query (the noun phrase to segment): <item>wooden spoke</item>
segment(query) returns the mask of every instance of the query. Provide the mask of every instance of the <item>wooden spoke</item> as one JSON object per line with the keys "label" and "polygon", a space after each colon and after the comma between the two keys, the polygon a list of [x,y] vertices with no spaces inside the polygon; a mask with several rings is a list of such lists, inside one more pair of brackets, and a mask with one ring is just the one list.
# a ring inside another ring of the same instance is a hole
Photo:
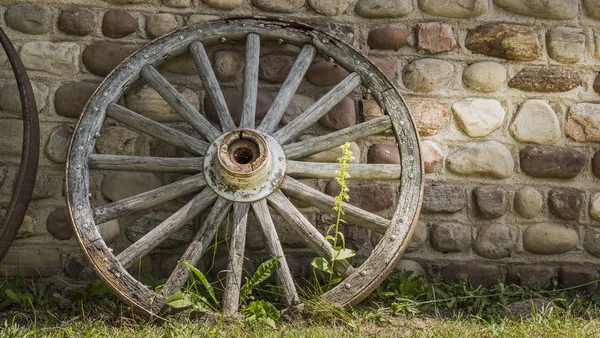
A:
{"label": "wooden spoke", "polygon": [[232,233],[230,242],[226,281],[225,282],[225,289],[222,302],[222,308],[225,314],[232,314],[237,312],[239,306],[240,288],[242,280],[246,231],[248,214],[250,207],[250,203],[234,203],[233,208],[233,212]]}
{"label": "wooden spoke", "polygon": [[[305,239],[309,247],[313,250],[320,256],[328,260],[332,260],[333,251],[333,247],[324,237],[293,205],[283,194],[279,189],[267,198],[269,205],[279,213],[297,232],[301,236]],[[335,262],[334,269],[344,277],[349,275],[355,270],[347,260],[340,260]]]}
{"label": "wooden spoke", "polygon": [[[334,198],[299,182],[287,176],[279,188],[288,196],[305,202],[322,210],[332,213],[335,202]],[[385,233],[391,222],[383,217],[373,214],[348,203],[343,203],[344,207],[344,219],[363,226],[373,231],[380,233]]]}
{"label": "wooden spoke", "polygon": [[91,169],[128,171],[145,172],[178,173],[187,174],[194,174],[202,171],[203,157],[185,157],[181,158],[159,157],[130,156],[118,155],[91,154],[89,158],[89,165]]}
{"label": "wooden spoke", "polygon": [[299,299],[292,275],[290,271],[274,224],[268,208],[266,200],[262,200],[254,203],[252,203],[252,209],[263,235],[267,248],[268,254],[272,257],[279,257],[278,276],[282,291],[288,306],[293,306],[299,303]]}
{"label": "wooden spoke", "polygon": [[210,189],[204,189],[201,193],[195,196],[192,200],[137,241],[123,251],[117,256],[117,260],[126,268],[128,268],[153,249],[165,240],[191,220],[196,217],[215,200],[216,194]]}
{"label": "wooden spoke", "polygon": [[166,126],[115,103],[110,103],[107,108],[107,113],[109,117],[129,127],[145,133],[162,141],[184,150],[193,155],[204,155],[208,147],[208,143],[195,138],[178,130]]}
{"label": "wooden spoke", "polygon": [[199,191],[207,185],[203,174],[198,174],[178,181],[146,192],[117,201],[94,209],[93,213],[93,217],[96,224],[100,224],[134,212],[145,210],[180,197],[186,196]]}
{"label": "wooden spoke", "polygon": [[272,136],[283,145],[296,137],[305,129],[315,123],[345,97],[354,91],[361,83],[360,75],[356,73],[352,73],[335,86],[328,92],[312,105],[303,113],[288,124],[279,130]]}
{"label": "wooden spoke", "polygon": [[269,134],[273,133],[276,129],[287,108],[298,88],[316,53],[316,49],[311,45],[307,44],[301,50],[295,63],[291,69],[286,79],[282,85],[274,101],[258,129]]}
{"label": "wooden spoke", "polygon": [[[181,259],[181,261],[185,261],[193,265],[197,264],[205,250],[209,247],[220,225],[231,209],[232,202],[219,197],[213,207]],[[185,265],[178,263],[175,269],[161,290],[161,295],[164,300],[181,289],[184,285],[187,279],[189,271]],[[162,304],[158,301],[155,305],[157,309],[162,308]]]}
{"label": "wooden spoke", "polygon": [[391,128],[391,121],[389,116],[384,116],[350,127],[324,135],[312,138],[304,141],[288,144],[283,146],[284,151],[287,159],[300,159],[325,150],[340,146],[347,142],[351,142],[357,140],[380,133]]}
{"label": "wooden spoke", "polygon": [[246,44],[246,52],[244,78],[242,114],[240,124],[240,128],[246,128],[251,129],[255,128],[255,117],[257,94],[260,51],[260,35],[253,33],[247,35]]}
{"label": "wooden spoke", "polygon": [[208,96],[212,103],[214,108],[218,115],[222,130],[225,132],[236,128],[231,116],[220,87],[213,70],[203,45],[201,42],[195,41],[190,44],[189,49],[193,58],[200,77],[205,87]]}
{"label": "wooden spoke", "polygon": [[155,68],[150,65],[145,65],[141,72],[141,76],[160,94],[162,98],[170,104],[178,114],[192,126],[197,132],[209,141],[212,141],[220,136],[221,133],[214,127],[210,123],[205,117],[200,114],[196,108],[163,77]]}
{"label": "wooden spoke", "polygon": [[[399,164],[349,164],[348,173],[351,179],[356,180],[400,180],[401,168]],[[336,163],[322,163],[312,162],[288,161],[287,164],[286,174],[292,177],[299,178],[313,178],[332,179],[336,177],[336,171],[340,165]]]}

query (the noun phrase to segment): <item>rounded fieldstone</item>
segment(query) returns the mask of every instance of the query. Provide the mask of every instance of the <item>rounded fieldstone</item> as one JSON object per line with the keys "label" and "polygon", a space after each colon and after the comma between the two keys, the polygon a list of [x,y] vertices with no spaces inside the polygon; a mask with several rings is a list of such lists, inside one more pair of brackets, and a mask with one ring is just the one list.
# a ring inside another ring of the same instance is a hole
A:
{"label": "rounded fieldstone", "polygon": [[430,213],[455,213],[464,209],[467,204],[467,200],[465,190],[462,185],[438,184],[426,184],[424,189],[422,207],[422,211]]}
{"label": "rounded fieldstone", "polygon": [[146,33],[150,39],[154,39],[161,36],[173,31],[179,27],[179,23],[176,16],[166,13],[159,13],[157,14],[151,14],[147,16],[146,23]]}
{"label": "rounded fieldstone", "polygon": [[323,86],[323,87],[336,85],[349,75],[348,71],[343,68],[335,63],[326,61],[318,61],[310,66],[306,74],[306,79],[311,83],[317,86]]}
{"label": "rounded fieldstone", "polygon": [[435,223],[431,225],[430,243],[433,249],[445,253],[466,251],[471,246],[471,227],[456,223]]}
{"label": "rounded fieldstone", "polygon": [[8,7],[5,13],[5,19],[6,23],[9,27],[21,32],[35,35],[39,35],[47,33],[51,30],[53,22],[52,14],[52,10],[48,7],[37,4],[16,4]]}
{"label": "rounded fieldstone", "polygon": [[521,142],[528,142],[540,144],[552,144],[558,141],[561,136],[561,131],[559,122],[555,112],[549,104],[544,100],[539,100],[527,100],[521,105],[514,120],[509,128],[513,136]]}
{"label": "rounded fieldstone", "polygon": [[98,84],[87,81],[70,83],[63,85],[57,89],[54,95],[54,105],[56,113],[60,116],[72,118],[79,118],[83,110],[89,99],[95,91],[98,85]]}
{"label": "rounded fieldstone", "polygon": [[395,270],[404,273],[410,273],[410,277],[413,278],[424,276],[426,275],[425,270],[421,264],[415,261],[411,260],[401,259],[403,260],[399,260],[395,267]]}
{"label": "rounded fieldstone", "polygon": [[529,16],[547,19],[562,20],[567,20],[575,18],[578,13],[578,0],[494,0],[494,4],[508,11],[524,15]]}
{"label": "rounded fieldstone", "polygon": [[74,234],[69,213],[67,207],[60,207],[51,212],[48,217],[46,223],[46,227],[48,232],[55,238],[61,240],[69,240]]}
{"label": "rounded fieldstone", "polygon": [[409,98],[405,100],[414,121],[420,136],[432,136],[437,134],[449,124],[449,106],[445,103],[436,101],[434,100]]}
{"label": "rounded fieldstone", "polygon": [[308,0],[309,5],[318,13],[328,16],[336,16],[341,14],[348,8],[350,1],[348,0]]}
{"label": "rounded fieldstone", "polygon": [[457,47],[457,43],[454,36],[452,26],[441,22],[426,22],[417,24],[417,33],[418,41],[417,48],[431,53],[438,53],[450,51]]}
{"label": "rounded fieldstone", "polygon": [[555,224],[538,223],[530,226],[524,231],[522,240],[524,249],[530,253],[543,255],[562,254],[572,250],[576,247],[579,241],[577,233],[574,229]]}
{"label": "rounded fieldstone", "polygon": [[[383,116],[383,113],[381,108],[377,102],[378,101],[368,98],[366,99],[362,99],[360,102],[361,113],[365,121],[367,121]],[[411,111],[412,113],[412,108]]]}
{"label": "rounded fieldstone", "polygon": [[98,229],[99,232],[105,242],[109,242],[119,237],[120,233],[120,228],[119,221],[120,220],[116,219],[103,223],[97,225]]}
{"label": "rounded fieldstone", "polygon": [[596,220],[600,220],[600,193],[598,192],[597,192],[592,194],[590,200],[589,213],[592,218]]}
{"label": "rounded fieldstone", "polygon": [[102,194],[111,201],[117,201],[129,197],[154,189],[159,188],[162,184],[156,174],[152,173],[126,172],[114,172],[105,176],[101,187]]}
{"label": "rounded fieldstone", "polygon": [[319,120],[319,124],[327,128],[335,130],[340,130],[352,126],[356,124],[356,115],[355,104],[354,100],[350,97],[346,97],[337,104],[326,114]]}
{"label": "rounded fieldstone", "polygon": [[487,141],[476,143],[468,143],[463,146],[456,149],[447,156],[446,163],[447,169],[456,174],[463,175],[486,175],[499,178],[506,178],[514,175],[514,161],[508,148],[499,142],[493,141]]}
{"label": "rounded fieldstone", "polygon": [[281,120],[281,124],[286,125],[299,116],[311,106],[315,103],[315,100],[307,96],[295,94],[293,97],[291,102],[287,108],[285,113]]}
{"label": "rounded fieldstone", "polygon": [[418,5],[422,11],[426,12],[433,15],[454,18],[470,18],[484,14],[488,9],[488,2],[484,0],[472,0],[468,1],[460,0],[418,0]]}
{"label": "rounded fieldstone", "polygon": [[406,87],[412,90],[420,92],[430,92],[445,86],[450,80],[454,72],[454,67],[450,62],[442,60],[427,58],[414,61],[404,67],[402,78]]}
{"label": "rounded fieldstone", "polygon": [[[153,212],[137,219],[126,227],[125,234],[131,242],[137,242],[146,234],[155,228],[171,215],[171,213],[163,212]],[[180,228],[158,245],[158,248],[165,249],[171,249],[179,247],[183,247],[191,241],[194,235],[194,229],[192,224],[187,223]]]}
{"label": "rounded fieldstone", "polygon": [[476,53],[513,60],[531,61],[537,59],[541,53],[541,45],[536,32],[528,27],[517,25],[513,25],[494,23],[490,23],[478,26],[468,32],[465,41],[465,47]]}
{"label": "rounded fieldstone", "polygon": [[586,252],[596,257],[600,257],[600,230],[593,228],[587,228],[585,231],[583,246]]}
{"label": "rounded fieldstone", "polygon": [[600,3],[595,0],[583,0],[583,6],[586,10],[587,15],[591,17],[596,19],[600,19]]}
{"label": "rounded fieldstone", "polygon": [[553,59],[562,63],[568,63],[570,64],[579,62],[584,58],[585,48],[585,35],[581,29],[566,27],[553,27],[548,30],[547,37],[547,47],[549,56]]}
{"label": "rounded fieldstone", "polygon": [[38,200],[53,197],[54,193],[54,186],[52,177],[48,175],[45,171],[38,169],[37,175],[31,199],[34,200]]}
{"label": "rounded fieldstone", "polygon": [[290,55],[276,53],[274,54],[270,54],[264,55],[260,57],[259,66],[259,71],[258,75],[260,80],[262,80],[273,83],[280,83],[284,82],[292,67],[294,63],[296,58]]}
{"label": "rounded fieldstone", "polygon": [[135,46],[126,46],[121,44],[105,42],[95,42],[85,48],[82,54],[82,61],[86,68],[93,74],[105,77],[124,60],[139,48]]}
{"label": "rounded fieldstone", "polygon": [[356,13],[363,17],[370,18],[392,18],[405,16],[413,12],[413,8],[412,1],[408,0],[359,0],[355,9]]}
{"label": "rounded fieldstone", "polygon": [[475,251],[482,257],[493,259],[498,259],[510,256],[517,244],[517,234],[510,228],[503,224],[493,224],[479,229],[474,246]]}
{"label": "rounded fieldstone", "polygon": [[507,277],[507,283],[525,286],[546,287],[550,285],[555,275],[553,268],[545,266],[513,266],[508,268]]}
{"label": "rounded fieldstone", "polygon": [[600,150],[596,151],[592,159],[592,171],[593,173],[596,177],[600,177]]}
{"label": "rounded fieldstone", "polygon": [[475,206],[478,212],[486,219],[495,219],[503,216],[506,211],[507,203],[506,190],[500,187],[494,186],[477,186],[473,191],[473,197]]}
{"label": "rounded fieldstone", "polygon": [[386,59],[378,57],[373,56],[369,56],[368,59],[378,68],[390,79],[393,80],[396,76],[396,72],[395,65],[391,62]]}
{"label": "rounded fieldstone", "polygon": [[529,92],[541,92],[545,93],[564,92],[569,91],[581,85],[581,80],[578,74],[572,69],[566,67],[556,66],[528,66],[519,71],[508,83],[509,87]]}
{"label": "rounded fieldstone", "polygon": [[96,18],[93,12],[86,8],[73,7],[75,8],[68,8],[63,10],[60,15],[58,21],[58,28],[62,31],[69,34],[80,36],[86,36],[92,33],[96,25]]}
{"label": "rounded fieldstone", "polygon": [[416,251],[426,243],[428,238],[428,231],[426,223],[422,221],[418,221],[410,241],[406,249],[407,252],[412,252]]}
{"label": "rounded fieldstone", "polygon": [[440,164],[443,160],[443,150],[434,142],[430,140],[426,140],[421,142],[421,155],[424,167],[425,173],[432,173],[436,172]]}
{"label": "rounded fieldstone", "polygon": [[21,120],[12,118],[13,119],[2,119],[0,125],[0,135],[3,135],[0,138],[0,154],[6,155],[21,156],[22,149],[23,131],[23,124]]}
{"label": "rounded fieldstone", "polygon": [[53,162],[62,164],[66,163],[67,154],[69,145],[73,132],[73,127],[62,124],[55,127],[50,134],[44,150],[47,157]]}
{"label": "rounded fieldstone", "polygon": [[500,129],[502,126],[506,113],[499,101],[494,99],[472,98],[456,102],[451,106],[455,117],[458,123],[465,133],[471,137],[483,137],[488,135],[494,131]]}
{"label": "rounded fieldstone", "polygon": [[397,50],[404,46],[408,45],[409,43],[410,34],[408,29],[394,26],[392,25],[388,25],[379,28],[375,28],[370,31],[367,39],[367,43],[371,49],[390,50]]}
{"label": "rounded fieldstone", "polygon": [[595,78],[593,84],[593,89],[596,93],[600,94],[600,73],[598,73]]}
{"label": "rounded fieldstone", "polygon": [[590,103],[577,103],[571,105],[569,108],[569,113],[565,127],[565,134],[579,142],[600,142],[600,104]]}
{"label": "rounded fieldstone", "polygon": [[170,7],[177,8],[186,8],[191,6],[192,0],[162,0],[163,5]]}
{"label": "rounded fieldstone", "polygon": [[472,64],[465,68],[463,72],[462,79],[466,86],[477,91],[488,92],[492,92],[497,90],[505,83],[507,76],[507,72],[504,66],[496,62],[490,61],[484,61]]}
{"label": "rounded fieldstone", "polygon": [[217,9],[226,10],[231,10],[237,8],[242,5],[243,0],[203,0],[203,2],[209,6]]}
{"label": "rounded fieldstone", "polygon": [[61,76],[75,75],[79,73],[79,68],[80,47],[77,43],[71,42],[59,42],[36,41],[23,43],[19,55],[23,64],[27,70],[36,70]]}
{"label": "rounded fieldstone", "polygon": [[[351,204],[363,209],[371,212],[384,210],[394,205],[397,189],[397,185],[393,183],[383,182],[349,182],[348,185],[350,198],[348,202]],[[333,197],[337,196],[340,192],[340,187],[336,180],[330,180],[326,187],[326,193]]]}
{"label": "rounded fieldstone", "polygon": [[257,7],[263,10],[272,12],[285,13],[294,13],[299,11],[305,4],[307,0],[252,0],[252,3]]}
{"label": "rounded fieldstone", "polygon": [[548,195],[548,201],[550,212],[554,215],[562,219],[569,220],[578,220],[583,202],[583,196],[580,191],[572,189],[551,189]]}
{"label": "rounded fieldstone", "polygon": [[226,82],[234,80],[240,77],[240,75],[244,67],[244,57],[240,53],[231,51],[218,51],[213,54],[213,66],[217,79],[220,81]]}
{"label": "rounded fieldstone", "polygon": [[588,294],[595,294],[598,290],[598,281],[600,278],[600,274],[596,267],[574,266],[562,266],[559,270],[559,283],[564,288],[573,288],[577,291],[582,291]]}
{"label": "rounded fieldstone", "polygon": [[192,75],[197,76],[198,74],[195,64],[191,56],[187,51],[181,54],[169,59],[165,60],[163,64],[160,66],[160,70],[172,73],[179,74]]}
{"label": "rounded fieldstone", "polygon": [[586,157],[584,153],[571,148],[552,146],[529,146],[519,150],[521,170],[529,176],[541,178],[558,178],[567,179],[576,177],[581,172],[586,161]]}
{"label": "rounded fieldstone", "polygon": [[[0,91],[0,109],[11,114],[22,116],[22,104],[20,98],[19,89],[17,83],[10,82],[4,85]],[[47,98],[49,91],[48,87],[45,84],[31,81],[32,88],[36,104],[37,110],[40,111],[45,107]]]}
{"label": "rounded fieldstone", "polygon": [[[335,147],[312,155],[304,159],[304,161],[311,162],[316,162],[337,163],[339,158],[343,156],[341,149],[341,147]],[[361,153],[360,148],[357,143],[351,141],[350,146],[350,150],[353,155],[353,160],[349,163],[359,163]]]}
{"label": "rounded fieldstone", "polygon": [[112,38],[119,38],[124,37],[135,32],[138,26],[137,21],[132,15],[125,11],[119,10],[110,10],[104,13],[102,24],[102,31],[105,36]]}
{"label": "rounded fieldstone", "polygon": [[[128,92],[125,97],[126,106],[130,109],[156,121],[163,122],[174,122],[183,120],[181,116],[175,111],[173,107],[169,104],[151,87],[147,85],[144,85],[136,88]],[[178,90],[192,106],[199,110],[200,104],[198,94],[194,91],[188,88],[183,87],[179,87]]]}
{"label": "rounded fieldstone", "polygon": [[491,287],[504,280],[504,274],[502,270],[499,266],[486,264],[474,263],[451,263],[440,270],[441,275],[447,280],[453,283],[458,283],[467,282],[474,287],[480,286],[487,287]]}
{"label": "rounded fieldstone", "polygon": [[516,192],[514,200],[514,206],[517,213],[521,216],[525,218],[530,219],[535,217],[540,214],[543,206],[543,198],[539,191],[532,187],[524,187]]}
{"label": "rounded fieldstone", "polygon": [[400,158],[399,151],[397,146],[392,144],[374,144],[369,147],[367,154],[367,163],[382,164],[400,164]]}
{"label": "rounded fieldstone", "polygon": [[142,135],[125,127],[117,126],[113,126],[104,129],[96,141],[96,150],[101,154],[123,155],[138,156],[150,156],[150,147],[148,138],[144,135]]}
{"label": "rounded fieldstone", "polygon": [[[225,89],[222,91],[229,111],[235,124],[239,125],[241,119],[242,107],[242,93],[240,90],[232,89]],[[260,91],[257,96],[255,115],[255,125],[259,125],[262,121],[273,101],[271,96]],[[213,122],[219,124],[219,119],[210,99],[206,95],[204,102],[205,112],[208,119]]]}
{"label": "rounded fieldstone", "polygon": [[[316,184],[314,179],[297,179],[297,181],[313,189],[320,191],[320,189],[317,184]],[[291,198],[290,197],[290,201],[298,208],[307,208],[311,206],[311,204],[303,201]]]}

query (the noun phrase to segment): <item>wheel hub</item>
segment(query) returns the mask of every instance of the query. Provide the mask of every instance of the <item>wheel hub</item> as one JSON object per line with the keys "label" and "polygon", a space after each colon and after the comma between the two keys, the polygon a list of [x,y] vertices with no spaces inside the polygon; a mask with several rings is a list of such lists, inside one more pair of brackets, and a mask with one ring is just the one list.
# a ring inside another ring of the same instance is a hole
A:
{"label": "wheel hub", "polygon": [[286,163],[283,149],[272,137],[256,130],[248,129],[238,129],[225,134],[213,142],[206,153],[204,161],[204,174],[208,185],[219,195],[229,200],[239,202],[250,202],[259,200],[269,195],[277,188],[284,178]]}

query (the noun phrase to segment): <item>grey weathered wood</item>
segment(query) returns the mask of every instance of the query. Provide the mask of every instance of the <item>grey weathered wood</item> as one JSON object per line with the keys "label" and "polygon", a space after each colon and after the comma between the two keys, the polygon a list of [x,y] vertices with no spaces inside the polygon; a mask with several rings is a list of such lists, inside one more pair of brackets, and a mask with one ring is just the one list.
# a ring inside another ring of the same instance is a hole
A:
{"label": "grey weathered wood", "polygon": [[[297,181],[287,176],[279,188],[288,196],[305,202],[327,212],[334,213],[333,208],[335,204],[335,199],[319,191]],[[363,226],[378,233],[384,233],[389,227],[392,222],[380,216],[371,213],[345,202],[344,203],[344,219]]]}
{"label": "grey weathered wood", "polygon": [[[399,164],[349,164],[347,172],[352,180],[396,180],[400,179],[401,168]],[[336,170],[340,168],[338,163],[327,163],[305,162],[287,160],[286,174],[292,177],[299,178],[313,178],[332,179],[336,177]]]}
{"label": "grey weathered wood", "polygon": [[[324,237],[305,217],[301,212],[296,209],[280,190],[277,190],[267,197],[270,206],[278,212],[294,229],[297,233],[305,239],[309,247],[320,256],[328,260],[332,260],[333,251],[333,247]],[[349,276],[355,270],[347,260],[340,260],[335,262],[334,269],[344,277]]]}
{"label": "grey weathered wood", "polygon": [[237,312],[239,305],[240,290],[242,279],[245,247],[246,231],[248,214],[250,207],[250,203],[234,203],[233,208],[233,219],[231,231],[231,238],[229,244],[229,253],[227,269],[227,274],[225,282],[225,288],[222,300],[222,309],[225,314],[232,314]]}
{"label": "grey weathered wood", "polygon": [[246,39],[246,45],[245,64],[244,79],[243,96],[242,113],[240,125],[240,128],[255,128],[255,117],[257,94],[260,51],[260,35],[253,33],[249,33]]}
{"label": "grey weathered wood", "polygon": [[267,253],[272,257],[279,257],[278,276],[282,291],[288,306],[293,306],[299,304],[299,299],[292,275],[290,270],[271,216],[265,199],[252,203],[252,209],[262,233],[266,246]]}
{"label": "grey weathered wood", "polygon": [[221,127],[224,132],[235,129],[236,127],[231,116],[221,89],[215,75],[206,52],[202,43],[198,41],[195,41],[190,44],[189,48],[197,69],[199,75],[204,85],[207,95],[211,101],[220,121]]}
{"label": "grey weathered wood", "polygon": [[[232,203],[222,198],[218,198],[204,222],[184,254],[180,260],[190,263],[192,266],[197,264],[205,250],[208,249],[220,225],[231,209]],[[185,283],[189,274],[189,270],[184,264],[178,264],[169,278],[161,290],[161,296],[165,299],[180,290]],[[152,306],[158,310],[164,305],[158,302]]]}
{"label": "grey weathered wood", "polygon": [[273,133],[276,129],[279,123],[298,88],[316,53],[316,49],[311,45],[307,43],[302,49],[288,75],[281,87],[275,99],[258,129],[269,134]]}
{"label": "grey weathered wood", "polygon": [[362,139],[366,137],[380,133],[391,128],[391,121],[389,116],[383,116],[351,127],[302,141],[285,145],[283,147],[287,159],[300,159],[325,150],[340,146],[347,142],[351,142]]}
{"label": "grey weathered wood", "polygon": [[299,135],[301,132],[315,123],[328,112],[345,97],[354,91],[357,87],[361,85],[361,76],[356,73],[352,73],[330,90],[304,112],[274,134],[274,138],[281,144],[285,144]]}
{"label": "grey weathered wood", "polygon": [[150,65],[143,66],[141,73],[142,77],[152,86],[171,107],[199,133],[208,141],[212,141],[219,137],[221,134],[205,117],[200,114],[196,108],[163,77],[155,68]]}
{"label": "grey weathered wood", "polygon": [[91,169],[110,170],[126,171],[147,172],[177,173],[186,174],[194,174],[202,171],[203,161],[203,157],[184,157],[180,158],[162,157],[129,156],[121,155],[91,154],[89,158],[89,165]]}
{"label": "grey weathered wood", "polygon": [[117,218],[135,212],[145,210],[180,197],[188,195],[199,191],[206,186],[204,175],[201,173],[178,181],[146,192],[117,201],[94,209],[92,214],[97,225]]}
{"label": "grey weathered wood", "polygon": [[161,243],[167,238],[182,227],[191,220],[196,217],[216,199],[216,194],[210,189],[204,189],[201,193],[197,195],[183,207],[166,219],[160,224],[139,240],[128,247],[117,256],[117,260],[127,269]]}
{"label": "grey weathered wood", "polygon": [[204,155],[208,147],[208,143],[197,139],[176,129],[171,128],[117,104],[113,103],[108,105],[107,110],[107,115],[113,119],[131,128],[138,130],[169,144],[186,151],[193,155]]}

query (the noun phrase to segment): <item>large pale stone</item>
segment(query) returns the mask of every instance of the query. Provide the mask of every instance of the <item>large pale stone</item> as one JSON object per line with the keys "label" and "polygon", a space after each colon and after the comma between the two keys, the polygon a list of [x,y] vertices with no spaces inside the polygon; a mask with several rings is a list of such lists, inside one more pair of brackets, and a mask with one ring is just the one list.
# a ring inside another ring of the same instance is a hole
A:
{"label": "large pale stone", "polygon": [[382,18],[401,17],[410,14],[413,10],[412,1],[408,0],[359,0],[355,9],[356,13],[363,17],[370,18]]}
{"label": "large pale stone", "polygon": [[449,121],[448,117],[449,115],[449,109],[447,104],[432,100],[416,99],[412,98],[406,100],[407,105],[419,132],[420,135],[425,136],[431,136],[439,133],[442,129],[446,127]]}
{"label": "large pale stone", "polygon": [[150,156],[150,148],[149,141],[147,137],[127,128],[119,126],[113,126],[108,128],[105,128],[97,139],[96,146],[97,153],[106,154],[120,155],[143,156]]}
{"label": "large pale stone", "polygon": [[499,101],[492,99],[473,98],[460,101],[453,104],[452,107],[454,115],[462,129],[471,137],[483,137],[488,135],[494,131],[501,128],[504,118],[506,114],[502,106]]}
{"label": "large pale stone", "polygon": [[168,33],[178,28],[179,27],[179,23],[176,16],[172,14],[168,13],[159,13],[157,14],[151,14],[147,16],[146,23],[146,32],[149,38],[153,39],[159,37]]}
{"label": "large pale stone", "polygon": [[566,27],[552,27],[547,34],[547,47],[550,57],[555,60],[564,63],[576,63],[580,61],[584,58],[585,48],[585,35],[582,29]]}
{"label": "large pale stone", "polygon": [[496,62],[490,61],[482,61],[469,65],[463,72],[462,79],[466,86],[472,89],[484,92],[492,92],[497,90],[505,83],[507,76],[507,72],[504,66]]}
{"label": "large pale stone", "polygon": [[534,99],[525,101],[520,107],[515,118],[510,127],[513,137],[522,142],[528,142],[540,144],[553,144],[559,140],[561,135],[560,125],[556,114],[550,105],[544,100]]}
{"label": "large pale stone", "polygon": [[395,268],[396,271],[400,271],[404,273],[410,273],[410,277],[414,278],[417,277],[421,276],[425,276],[425,270],[422,265],[415,261],[402,259],[402,260],[398,261]]}
{"label": "large pale stone", "polygon": [[218,51],[213,54],[213,66],[217,79],[224,82],[231,81],[239,78],[242,71],[244,67],[244,58],[240,53],[232,51]]}
{"label": "large pale stone", "polygon": [[79,74],[79,60],[80,48],[78,44],[71,42],[56,43],[43,41],[37,42],[28,42],[23,45],[20,52],[20,57],[23,64],[28,70],[33,70],[44,71],[52,74],[64,76]]}
{"label": "large pale stone", "polygon": [[160,180],[155,173],[123,172],[112,172],[104,177],[102,184],[102,194],[108,199],[112,201],[116,201],[142,193],[162,186]]}
{"label": "large pale stone", "polygon": [[348,8],[350,0],[308,0],[309,5],[318,13],[328,16],[336,16],[341,14]]}
{"label": "large pale stone", "polygon": [[252,0],[253,4],[263,10],[272,12],[285,13],[293,13],[299,11],[305,4],[307,0]]}
{"label": "large pale stone", "polygon": [[98,224],[98,230],[100,234],[105,242],[109,242],[119,237],[120,233],[120,228],[119,221],[120,220],[116,219],[104,223]]}
{"label": "large pale stone", "polygon": [[424,140],[421,144],[422,147],[421,152],[422,159],[424,166],[424,171],[427,173],[431,173],[436,172],[440,164],[443,160],[443,150],[434,142],[430,140]]}
{"label": "large pale stone", "polygon": [[440,22],[425,22],[417,24],[417,31],[418,41],[417,48],[431,53],[438,53],[450,51],[457,47],[457,43],[455,39],[453,30],[451,25]]}
{"label": "large pale stone", "polygon": [[578,13],[578,0],[494,0],[494,4],[505,9],[505,10],[524,15],[529,16],[547,19],[562,20],[567,20],[575,18]]}
{"label": "large pale stone", "polygon": [[598,192],[597,192],[592,194],[590,200],[589,213],[592,218],[596,220],[600,220],[600,193]]}
{"label": "large pale stone", "polygon": [[577,233],[574,229],[565,227],[561,225],[540,223],[541,224],[530,225],[523,233],[523,245],[524,249],[531,253],[543,255],[560,254],[570,251],[576,247],[579,241]]}
{"label": "large pale stone", "polygon": [[[9,83],[4,85],[0,91],[0,109],[9,113],[21,116],[22,114],[22,107],[17,83]],[[39,113],[45,106],[49,91],[48,87],[45,84],[36,82],[31,82],[37,109]]]}
{"label": "large pale stone", "polygon": [[482,0],[418,0],[418,4],[421,10],[433,15],[454,18],[470,18],[484,14],[488,9],[488,1]]}
{"label": "large pale stone", "polygon": [[447,61],[429,58],[425,58],[414,61],[404,67],[402,76],[404,84],[411,90],[422,92],[430,92],[445,86],[450,80],[454,72],[454,66]]}
{"label": "large pale stone", "polygon": [[461,175],[473,175],[480,174],[487,175],[499,178],[505,178],[514,174],[514,161],[509,150],[503,145],[495,141],[485,141],[487,142],[469,143],[455,150],[447,156],[446,163],[448,170]]}
{"label": "large pale stone", "polygon": [[513,60],[535,60],[541,55],[541,45],[536,32],[525,26],[490,23],[478,26],[468,32],[465,41],[465,47],[473,52]]}
{"label": "large pale stone", "polygon": [[570,106],[569,113],[565,127],[565,133],[576,141],[583,142],[596,142],[600,141],[600,104],[586,103],[578,103]]}
{"label": "large pale stone", "polygon": [[503,224],[493,224],[479,229],[478,231],[476,240],[474,246],[475,251],[482,257],[493,259],[498,259],[510,256],[516,246],[517,234],[510,228]]}
{"label": "large pale stone", "polygon": [[583,6],[586,10],[586,14],[591,17],[596,19],[600,19],[600,3],[596,0],[583,0]]}
{"label": "large pale stone", "polygon": [[[133,90],[125,95],[125,101],[128,108],[147,117],[160,122],[182,121],[181,116],[152,88],[150,86],[144,85]],[[178,90],[195,108],[199,110],[200,104],[198,96],[193,90],[183,87]]]}
{"label": "large pale stone", "polygon": [[523,217],[529,219],[533,218],[540,214],[543,206],[543,198],[539,191],[532,187],[527,186],[522,188],[515,194],[514,203],[514,207],[518,214]]}

